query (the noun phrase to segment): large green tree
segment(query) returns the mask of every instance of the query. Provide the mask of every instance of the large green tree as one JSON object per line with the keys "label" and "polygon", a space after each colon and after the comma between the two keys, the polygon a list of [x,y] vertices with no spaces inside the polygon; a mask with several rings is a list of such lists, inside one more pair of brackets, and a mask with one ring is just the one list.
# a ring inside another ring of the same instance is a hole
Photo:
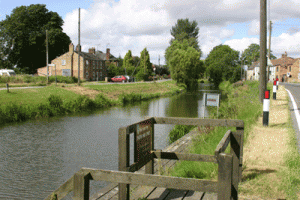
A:
{"label": "large green tree", "polygon": [[227,45],[222,45],[222,44],[213,48],[205,60],[205,64],[207,72],[210,78],[216,87],[218,87],[220,83],[224,80],[231,81],[229,82],[234,82],[240,79],[241,65],[240,67],[239,56],[239,52],[232,49]]}
{"label": "large green tree", "polygon": [[170,56],[170,61],[169,61],[171,76],[177,83],[184,83],[189,91],[194,90],[197,86],[197,81],[203,74],[205,70],[203,62],[200,59],[201,53],[194,48],[195,47],[190,46],[187,39],[185,39],[181,42],[176,40],[174,40],[170,48],[174,49],[174,50]]}
{"label": "large green tree", "polygon": [[148,77],[151,76],[151,75],[153,71],[152,64],[150,62],[150,56],[148,50],[147,52],[147,48],[144,48],[140,55],[140,60],[139,64],[137,68],[137,75],[136,75],[139,80],[148,80]]}
{"label": "large green tree", "polygon": [[[241,62],[245,65],[251,66],[253,61],[254,62],[255,62],[259,60],[260,56],[260,46],[258,44],[252,43],[254,44],[249,45],[247,49],[245,49],[241,56]],[[271,53],[270,55],[271,59],[276,59],[276,57]]]}
{"label": "large green tree", "polygon": [[178,19],[176,24],[172,27],[171,32],[170,30],[172,36],[173,36],[170,41],[170,46],[166,49],[165,54],[165,58],[167,66],[169,66],[169,61],[171,58],[171,56],[172,52],[176,49],[172,48],[172,43],[176,40],[180,42],[183,42],[183,40],[187,40],[189,45],[190,46],[194,47],[196,50],[200,52],[200,56],[201,55],[201,51],[198,43],[198,39],[199,29],[197,26],[198,25],[196,21],[194,21],[190,22],[189,19]]}
{"label": "large green tree", "polygon": [[126,73],[126,74],[131,76],[134,71],[134,63],[132,55],[131,50],[128,50],[128,51],[125,56],[123,62],[123,68],[125,69]]}
{"label": "large green tree", "polygon": [[16,65],[19,68],[24,72],[29,73],[36,73],[36,69],[46,65],[46,30],[48,30],[48,39],[49,61],[63,54],[68,51],[69,45],[71,42],[70,38],[62,30],[63,20],[56,12],[48,11],[46,5],[38,4],[31,4],[33,5],[16,7],[10,16],[7,15],[5,20],[0,22],[0,45],[1,67],[12,67]]}

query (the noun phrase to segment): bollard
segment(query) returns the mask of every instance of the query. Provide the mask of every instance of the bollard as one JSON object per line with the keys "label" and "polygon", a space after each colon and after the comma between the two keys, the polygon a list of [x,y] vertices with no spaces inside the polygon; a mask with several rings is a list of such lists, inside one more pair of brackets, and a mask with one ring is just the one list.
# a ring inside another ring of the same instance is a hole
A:
{"label": "bollard", "polygon": [[269,120],[269,114],[270,98],[270,90],[266,90],[265,92],[265,96],[263,102],[263,126],[268,126]]}
{"label": "bollard", "polygon": [[9,85],[10,84],[6,83],[7,91],[8,94],[9,92]]}
{"label": "bollard", "polygon": [[279,79],[277,78],[276,77],[276,81],[277,91],[278,89]]}
{"label": "bollard", "polygon": [[273,86],[273,99],[276,100],[277,84],[277,81],[274,81]]}

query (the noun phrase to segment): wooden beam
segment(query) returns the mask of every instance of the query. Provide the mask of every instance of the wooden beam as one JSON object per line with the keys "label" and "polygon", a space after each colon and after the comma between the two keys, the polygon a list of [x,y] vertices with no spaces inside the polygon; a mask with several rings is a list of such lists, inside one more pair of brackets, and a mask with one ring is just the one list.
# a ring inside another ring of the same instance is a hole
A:
{"label": "wooden beam", "polygon": [[215,156],[218,156],[218,154],[224,152],[226,149],[230,141],[231,130],[228,130],[224,135],[223,137],[217,146],[216,150],[215,151]]}
{"label": "wooden beam", "polygon": [[232,173],[233,159],[232,155],[228,154],[222,153],[219,155],[218,162],[219,160],[218,171],[218,198],[216,199],[221,200],[226,200],[231,199],[232,179]]}
{"label": "wooden beam", "polygon": [[207,162],[212,162],[217,163],[217,159],[216,157],[212,155],[208,155],[192,154],[181,153],[171,152],[166,152],[152,151],[154,158],[159,158],[161,156],[160,158],[162,159],[180,160],[194,161]]}
{"label": "wooden beam", "polygon": [[188,190],[212,192],[217,192],[217,181],[203,180],[188,178],[184,178],[164,176],[159,175],[143,174],[127,172],[116,171],[96,169],[82,168],[81,170],[86,174],[91,174],[92,180],[101,181],[118,182],[118,183],[138,185],[154,186],[158,187],[178,189],[184,190]]}
{"label": "wooden beam", "polygon": [[191,118],[185,118],[167,117],[154,117],[156,125],[157,124],[173,124],[188,125],[207,126],[213,126],[211,127],[218,126],[239,127],[244,127],[244,123],[243,120],[236,120],[218,119],[209,119]]}
{"label": "wooden beam", "polygon": [[45,200],[51,200],[52,194],[56,194],[58,199],[62,199],[63,198],[71,192],[73,191],[74,183],[74,175],[69,179],[57,189],[54,192],[44,199]]}

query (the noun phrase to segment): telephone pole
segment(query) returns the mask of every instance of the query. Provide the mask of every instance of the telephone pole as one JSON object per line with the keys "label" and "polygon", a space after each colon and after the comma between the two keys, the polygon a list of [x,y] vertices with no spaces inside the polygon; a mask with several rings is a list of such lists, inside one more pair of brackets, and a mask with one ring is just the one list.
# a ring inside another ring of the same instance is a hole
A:
{"label": "telephone pole", "polygon": [[46,30],[46,58],[47,72],[47,85],[49,82],[49,68],[48,63],[49,65],[48,52],[48,30]]}
{"label": "telephone pole", "polygon": [[267,35],[266,16],[266,0],[260,0],[260,83],[259,90],[260,102],[263,102],[264,97],[264,93],[266,89],[266,67],[267,63],[266,50],[267,43],[266,42]]}
{"label": "telephone pole", "polygon": [[[269,24],[269,46],[268,50],[269,48],[268,53],[268,58],[271,62],[270,51],[271,53],[271,37],[272,25],[272,21],[270,21]],[[270,67],[268,64],[267,70],[268,68],[267,75],[267,82],[268,82],[270,77],[268,76],[270,76],[269,72],[270,74],[269,70],[270,72]]]}
{"label": "telephone pole", "polygon": [[80,9],[79,7],[78,26],[78,87],[80,84],[80,54],[81,50],[80,41]]}

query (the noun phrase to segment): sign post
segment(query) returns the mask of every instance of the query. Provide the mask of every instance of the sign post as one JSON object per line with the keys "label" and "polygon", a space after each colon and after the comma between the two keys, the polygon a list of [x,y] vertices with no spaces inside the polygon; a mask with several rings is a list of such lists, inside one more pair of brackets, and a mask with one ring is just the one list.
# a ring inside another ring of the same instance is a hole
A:
{"label": "sign post", "polygon": [[[218,117],[218,113],[220,102],[220,94],[214,93],[204,93],[203,99],[204,101],[203,100],[204,104],[204,109],[205,111],[205,106],[216,106],[217,108],[217,119]],[[203,110],[204,115],[203,113],[203,119],[205,116],[205,114]]]}

